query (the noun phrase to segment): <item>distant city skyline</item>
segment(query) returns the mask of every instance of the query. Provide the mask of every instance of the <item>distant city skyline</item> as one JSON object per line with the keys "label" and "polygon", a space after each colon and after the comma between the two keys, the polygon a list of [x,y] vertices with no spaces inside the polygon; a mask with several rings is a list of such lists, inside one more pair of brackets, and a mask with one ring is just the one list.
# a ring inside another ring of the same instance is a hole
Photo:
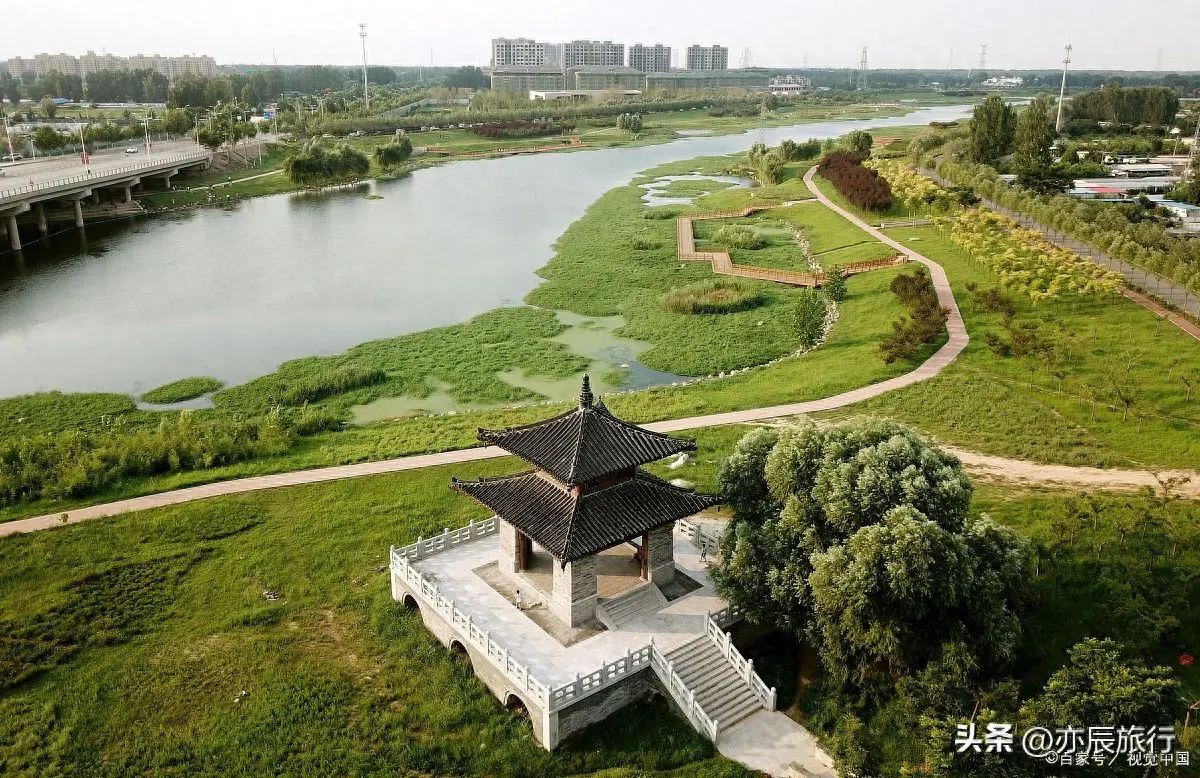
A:
{"label": "distant city skyline", "polygon": [[[729,48],[730,66],[739,66],[748,47],[755,66],[774,67],[856,67],[862,47],[869,48],[871,68],[976,68],[981,44],[986,44],[988,70],[1058,68],[1066,42],[1074,44],[1073,69],[1200,71],[1200,48],[1195,46],[1195,25],[1174,22],[1184,11],[1178,2],[1144,0],[1134,5],[1116,0],[1019,0],[986,9],[956,0],[868,0],[852,4],[799,5],[785,0],[761,0],[751,6],[735,7],[716,0],[692,0],[686,4],[651,0],[615,0],[580,8],[539,0],[509,0],[501,4],[470,0],[450,0],[408,8],[377,0],[352,0],[339,6],[336,14],[314,3],[272,4],[213,0],[202,6],[129,0],[118,14],[102,6],[46,0],[38,4],[10,4],[0,33],[0,61],[42,53],[83,55],[88,49],[119,54],[211,55],[221,64],[308,64],[355,65],[359,60],[358,22],[368,24],[368,59],[375,64],[410,65],[437,65],[488,65],[493,37],[524,37],[548,41],[609,40],[627,45],[663,43],[681,54],[689,45],[719,43]],[[1153,35],[1126,34],[1140,27]]]}

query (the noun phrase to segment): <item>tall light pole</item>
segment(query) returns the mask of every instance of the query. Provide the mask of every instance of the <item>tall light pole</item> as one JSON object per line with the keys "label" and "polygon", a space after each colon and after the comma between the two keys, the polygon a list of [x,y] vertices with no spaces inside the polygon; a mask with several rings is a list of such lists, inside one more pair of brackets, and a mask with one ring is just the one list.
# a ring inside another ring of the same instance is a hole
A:
{"label": "tall light pole", "polygon": [[365,23],[359,23],[360,31],[359,35],[361,40],[362,56],[362,64],[364,91],[364,98],[365,108],[369,109],[369,94],[367,66],[366,45],[367,32]]}
{"label": "tall light pole", "polygon": [[150,138],[148,130],[149,120],[149,116],[148,114],[141,119],[144,126],[145,138],[145,144],[147,155],[147,161],[149,161],[151,150]]}
{"label": "tall light pole", "polygon": [[1072,44],[1068,43],[1065,48],[1063,63],[1063,71],[1057,111],[1056,126],[1056,132],[1061,132],[1063,123],[1063,108],[1068,71],[1068,67],[1071,61]]}
{"label": "tall light pole", "polygon": [[11,133],[8,122],[7,112],[0,111],[0,116],[2,116],[5,130],[5,136],[7,140],[7,144],[9,153],[9,161],[15,161],[15,154],[13,149]]}

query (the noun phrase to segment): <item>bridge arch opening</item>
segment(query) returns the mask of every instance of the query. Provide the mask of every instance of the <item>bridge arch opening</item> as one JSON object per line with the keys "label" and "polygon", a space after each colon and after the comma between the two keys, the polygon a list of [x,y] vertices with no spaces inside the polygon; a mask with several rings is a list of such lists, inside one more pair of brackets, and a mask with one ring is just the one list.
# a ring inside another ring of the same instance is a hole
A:
{"label": "bridge arch opening", "polygon": [[401,600],[403,605],[408,611],[420,612],[420,608],[419,604],[411,594],[406,593]]}
{"label": "bridge arch opening", "polygon": [[527,706],[523,699],[516,694],[511,692],[506,696],[505,703],[505,708],[509,711],[518,715],[524,718],[530,718],[530,714]]}

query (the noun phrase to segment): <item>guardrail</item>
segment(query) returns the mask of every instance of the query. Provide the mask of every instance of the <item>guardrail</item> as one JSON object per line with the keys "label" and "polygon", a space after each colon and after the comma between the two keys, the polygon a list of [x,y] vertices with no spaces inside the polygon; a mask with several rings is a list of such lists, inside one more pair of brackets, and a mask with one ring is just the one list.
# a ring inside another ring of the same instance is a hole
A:
{"label": "guardrail", "polygon": [[700,549],[708,553],[713,553],[719,550],[722,534],[715,533],[705,529],[702,524],[686,519],[678,521],[677,525],[682,535]]}
{"label": "guardrail", "polygon": [[513,658],[505,647],[490,637],[490,633],[473,624],[470,616],[458,608],[453,600],[440,594],[437,585],[409,563],[409,558],[394,547],[390,551],[392,575],[398,575],[419,598],[434,609],[450,626],[453,632],[467,643],[475,647],[519,689],[538,701],[543,711],[548,711],[550,696],[548,687],[531,673],[527,667]]}
{"label": "guardrail", "polygon": [[78,183],[101,183],[107,179],[167,166],[179,164],[190,164],[211,159],[211,154],[204,152],[167,157],[138,165],[133,165],[99,171],[92,175],[84,174],[0,190],[0,203],[19,200],[28,195],[43,192]]}
{"label": "guardrail", "polygon": [[400,547],[393,546],[391,550],[393,557],[397,555],[413,561],[446,551],[456,546],[498,532],[498,521],[496,515],[480,521],[472,520],[466,526],[452,530],[444,529],[442,533],[427,539],[419,537],[415,543]]}
{"label": "guardrail", "polygon": [[554,711],[570,705],[595,692],[621,680],[631,674],[641,670],[651,663],[652,644],[636,649],[628,650],[626,655],[604,665],[595,671],[578,677],[574,681],[552,689],[549,694],[549,710]]}
{"label": "guardrail", "polygon": [[715,744],[719,733],[719,721],[713,719],[707,715],[696,701],[694,692],[686,686],[679,675],[675,672],[672,664],[652,641],[650,645],[650,655],[651,667],[658,675],[663,684],[680,709],[697,730],[708,737]]}
{"label": "guardrail", "polygon": [[775,710],[776,704],[776,690],[766,685],[753,669],[753,661],[744,657],[733,644],[729,633],[723,631],[714,619],[710,616],[706,623],[706,634],[708,638],[731,664],[737,674],[745,680],[755,695],[768,710]]}

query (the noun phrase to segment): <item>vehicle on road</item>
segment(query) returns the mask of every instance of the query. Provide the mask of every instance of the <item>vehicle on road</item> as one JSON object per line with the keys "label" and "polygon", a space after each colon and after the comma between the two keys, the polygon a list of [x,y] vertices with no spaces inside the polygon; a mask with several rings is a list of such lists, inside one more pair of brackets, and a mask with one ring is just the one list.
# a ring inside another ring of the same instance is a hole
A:
{"label": "vehicle on road", "polygon": [[19,153],[5,154],[1,159],[8,162],[14,162],[23,159],[23,155]]}
{"label": "vehicle on road", "polygon": [[125,149],[125,154],[135,154],[139,153],[139,149],[136,147],[129,147]]}

